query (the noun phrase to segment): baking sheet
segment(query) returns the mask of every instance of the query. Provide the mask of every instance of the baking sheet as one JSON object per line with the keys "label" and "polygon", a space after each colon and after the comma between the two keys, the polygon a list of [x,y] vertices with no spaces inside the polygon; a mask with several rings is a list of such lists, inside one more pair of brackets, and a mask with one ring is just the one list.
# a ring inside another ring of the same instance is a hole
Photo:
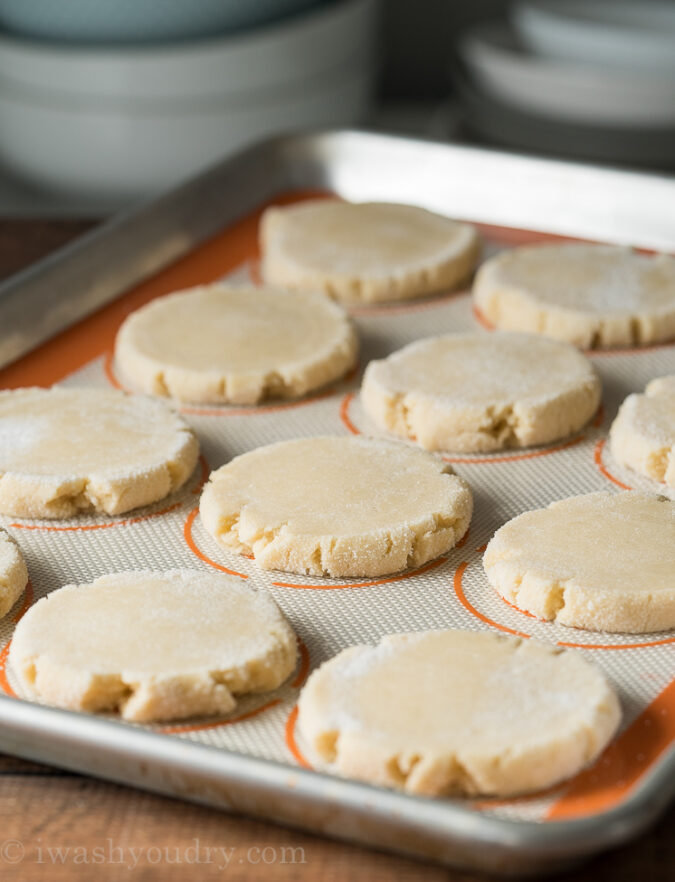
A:
{"label": "baking sheet", "polygon": [[[180,408],[199,436],[204,457],[192,479],[178,494],[147,509],[118,518],[83,517],[76,522],[43,522],[2,519],[24,549],[31,578],[31,588],[0,629],[0,686],[10,695],[19,691],[11,671],[6,668],[7,645],[13,625],[32,600],[68,582],[86,582],[105,572],[130,568],[179,566],[224,569],[271,591],[301,639],[301,661],[293,677],[274,694],[243,699],[230,718],[151,728],[163,741],[168,736],[218,749],[273,761],[289,768],[311,765],[311,758],[295,731],[295,701],[309,669],[351,644],[377,641],[383,633],[441,627],[491,629],[573,646],[603,668],[619,691],[624,711],[624,729],[593,769],[546,793],[514,800],[436,801],[429,806],[439,830],[447,823],[460,842],[487,836],[485,853],[435,850],[439,859],[506,871],[553,867],[565,854],[571,858],[629,834],[610,824],[611,816],[633,806],[632,832],[649,819],[636,794],[661,768],[675,738],[675,693],[672,633],[632,636],[594,634],[538,621],[510,607],[488,587],[480,563],[481,550],[497,527],[520,512],[575,493],[646,485],[614,464],[604,442],[610,422],[626,393],[642,390],[651,377],[675,372],[675,346],[591,354],[604,382],[603,409],[596,420],[571,440],[540,449],[481,456],[448,457],[473,488],[477,509],[463,546],[415,571],[363,582],[316,579],[261,571],[248,559],[225,553],[202,529],[196,511],[199,489],[208,470],[255,446],[284,438],[330,433],[376,433],[359,407],[359,374],[369,359],[383,356],[412,340],[445,331],[487,330],[465,290],[410,304],[352,309],[363,344],[359,371],[305,400],[250,408],[188,407]],[[177,263],[3,372],[3,385],[47,384],[125,386],[110,355],[115,329],[132,308],[173,289],[225,277],[239,283],[257,278],[255,213],[189,253]],[[547,238],[549,234],[481,225],[487,251]],[[351,825],[341,822],[332,832],[377,842],[378,836]],[[498,858],[500,838],[520,840],[510,865]],[[419,834],[412,844],[398,837],[398,847],[429,855]],[[389,807],[403,800],[412,808],[421,801],[377,791]],[[598,818],[605,819],[605,835],[589,833]],[[570,837],[549,836],[546,829],[567,827]],[[458,817],[472,820],[463,838]],[[351,784],[354,794],[373,789]],[[554,822],[575,819],[577,827]],[[298,822],[290,810],[280,816]],[[428,204],[428,191],[418,201]]]}

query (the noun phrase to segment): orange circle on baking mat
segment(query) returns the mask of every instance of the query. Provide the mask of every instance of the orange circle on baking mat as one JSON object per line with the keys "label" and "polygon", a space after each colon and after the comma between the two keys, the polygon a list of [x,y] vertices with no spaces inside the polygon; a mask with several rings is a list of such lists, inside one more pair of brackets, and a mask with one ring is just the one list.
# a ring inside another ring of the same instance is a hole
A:
{"label": "orange circle on baking mat", "polygon": [[287,748],[297,763],[302,767],[310,770],[314,770],[312,766],[298,747],[295,734],[298,712],[297,703],[289,713],[285,726],[285,740]]}
{"label": "orange circle on baking mat", "polygon": [[174,734],[184,734],[222,727],[240,722],[243,722],[255,717],[281,703],[281,699],[274,699],[258,707],[249,711],[228,719],[222,719],[209,722],[190,724],[177,724],[173,726],[162,727],[156,730],[159,734],[173,735]]}
{"label": "orange circle on baking mat", "polygon": [[[224,720],[219,720],[193,724],[187,723],[163,727],[156,730],[161,734],[178,734],[202,731],[245,721],[255,717],[281,703],[281,699],[277,698],[269,701],[258,707],[237,716]],[[308,650],[303,641],[297,638],[300,659],[296,675],[290,685],[294,689],[299,689],[304,683],[309,673],[310,659]],[[11,643],[11,639],[0,652],[0,689],[11,697],[22,700],[15,692],[8,680],[6,668]],[[25,607],[23,606],[13,621],[18,622],[30,604],[29,602]]]}
{"label": "orange circle on baking mat", "polygon": [[[11,686],[7,677],[6,667],[11,643],[11,639],[3,648],[0,652],[0,689],[11,697],[18,698]],[[15,625],[18,623],[33,603],[34,599],[34,591],[32,583],[29,579],[24,590],[19,608],[11,618]]]}
{"label": "orange circle on baking mat", "polygon": [[[463,561],[454,573],[453,586],[455,594],[460,603],[472,616],[488,626],[509,634],[529,640],[533,635],[509,627],[498,622],[479,611],[466,597],[463,587],[463,577],[469,562]],[[556,645],[567,648],[574,648],[592,650],[625,650],[646,648],[675,643],[675,636],[640,643],[620,644],[583,643],[566,641],[556,641]],[[516,607],[512,607],[525,616],[530,615]]]}
{"label": "orange circle on baking mat", "polygon": [[[178,501],[161,509],[129,518],[123,518],[118,520],[92,524],[77,523],[66,526],[55,526],[49,523],[29,524],[14,522],[9,525],[13,528],[35,531],[58,532],[83,532],[128,526],[164,515],[177,510],[184,505],[184,501]],[[192,489],[191,494],[199,494],[208,476],[210,469],[204,457],[200,453],[199,460],[201,470],[197,485]]]}
{"label": "orange circle on baking mat", "polygon": [[472,303],[472,313],[473,317],[484,330],[491,332],[496,331],[496,327],[490,322],[479,307],[474,303]]}
{"label": "orange circle on baking mat", "polygon": [[[327,387],[301,399],[278,404],[253,405],[246,407],[237,408],[226,405],[219,407],[203,407],[184,405],[176,406],[179,412],[186,415],[201,416],[226,417],[259,416],[267,414],[306,406],[327,398],[337,393],[335,387],[338,383],[348,382],[355,377],[358,368],[358,364],[344,376]],[[109,383],[115,388],[129,394],[134,394],[133,391],[123,386],[114,371],[114,357],[112,351],[107,351],[104,358],[104,373]]]}
{"label": "orange circle on baking mat", "polygon": [[321,583],[319,584],[307,584],[284,582],[273,582],[272,586],[283,588],[322,590],[354,589],[371,587],[403,580],[426,573],[430,570],[442,565],[446,560],[445,556],[428,562],[420,567],[412,570],[374,580],[362,582],[342,584]]}
{"label": "orange circle on baking mat", "polygon": [[[317,584],[306,584],[277,581],[272,582],[273,587],[314,590],[332,590],[366,588],[398,581],[420,575],[445,563],[446,557],[440,557],[427,563],[416,569],[374,580],[355,583],[336,584],[329,581]],[[220,571],[245,579],[249,578],[247,575],[219,564],[199,549],[194,540],[192,533],[193,524],[199,510],[198,505],[189,513],[184,526],[184,538],[189,548],[199,559]]]}
{"label": "orange circle on baking mat", "polygon": [[519,461],[537,458],[545,456],[571,448],[586,440],[586,435],[583,434],[576,437],[555,445],[540,450],[496,456],[490,456],[490,458],[470,458],[442,456],[443,460],[452,464],[483,465],[494,463],[499,463]]}
{"label": "orange circle on baking mat", "polygon": [[351,420],[349,413],[350,406],[355,396],[356,392],[348,392],[343,397],[340,404],[340,411],[339,409],[340,418],[343,424],[351,434],[360,435],[361,431],[357,428]]}
{"label": "orange circle on baking mat", "polygon": [[0,652],[0,688],[7,696],[18,699],[19,697],[12,688],[7,676],[7,664],[11,643],[11,639],[3,648]]}
{"label": "orange circle on baking mat", "polygon": [[[668,342],[650,344],[639,347],[624,347],[589,349],[580,350],[587,356],[606,356],[637,355],[660,349],[675,347],[675,341],[666,341]],[[486,331],[493,332],[497,330],[496,326],[492,324],[479,307],[474,303],[472,306],[472,313],[474,318]]]}
{"label": "orange circle on baking mat", "polygon": [[194,540],[192,533],[193,523],[199,511],[199,507],[197,506],[191,510],[186,519],[183,532],[185,540],[190,550],[201,560],[219,571],[245,579],[248,579],[248,575],[239,572],[226,567],[214,561],[199,549]]}
{"label": "orange circle on baking mat", "polygon": [[[577,445],[587,439],[585,433],[576,437],[543,449],[531,451],[524,453],[517,453],[486,457],[461,457],[441,456],[443,460],[452,464],[484,465],[524,460],[545,456],[556,453]],[[348,392],[343,397],[340,404],[339,415],[342,423],[351,434],[358,435],[362,434],[361,430],[351,421],[350,408],[356,393]],[[592,423],[594,427],[598,418],[597,414]],[[597,412],[602,414],[601,409]]]}
{"label": "orange circle on baking mat", "polygon": [[594,461],[601,474],[608,480],[625,491],[634,489],[621,481],[613,475],[611,473],[604,464],[603,455],[606,443],[606,439],[599,439],[594,448]]}
{"label": "orange circle on baking mat", "polygon": [[37,531],[58,532],[81,532],[112,528],[130,525],[166,514],[176,510],[184,504],[180,502],[177,502],[167,507],[151,513],[121,520],[96,524],[78,524],[70,526],[55,526],[47,524],[43,524],[29,525],[16,522],[9,525],[13,528]]}
{"label": "orange circle on baking mat", "polygon": [[[281,699],[274,699],[257,708],[230,719],[191,724],[187,723],[183,725],[179,724],[173,726],[165,727],[155,730],[162,734],[176,734],[192,732],[215,728],[247,720],[281,703]],[[12,688],[7,676],[7,663],[11,642],[10,640],[0,652],[0,688],[7,695],[19,700],[23,700]]]}
{"label": "orange circle on baking mat", "polygon": [[[162,734],[180,734],[206,730],[245,721],[255,717],[267,710],[282,703],[282,699],[277,698],[269,701],[258,707],[244,713],[228,719],[193,724],[187,723],[164,727],[158,730]],[[297,672],[289,685],[294,689],[299,689],[305,682],[309,673],[310,661],[309,652],[306,645],[301,639],[297,638],[299,657]]]}

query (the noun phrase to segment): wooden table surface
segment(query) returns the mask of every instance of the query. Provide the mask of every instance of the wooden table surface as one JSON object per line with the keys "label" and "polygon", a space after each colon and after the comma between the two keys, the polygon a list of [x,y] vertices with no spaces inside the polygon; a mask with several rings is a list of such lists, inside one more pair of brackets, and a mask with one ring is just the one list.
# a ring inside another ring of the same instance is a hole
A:
{"label": "wooden table surface", "polygon": [[[325,882],[379,882],[384,879],[405,882],[470,882],[480,877],[329,840],[122,787],[0,755],[0,880],[11,882],[90,880],[101,882],[129,878],[143,882],[222,878],[230,880],[321,880]],[[582,868],[555,878],[563,882],[669,882],[675,878],[675,806],[654,829],[634,843],[593,859]],[[85,221],[7,221],[0,221],[0,276],[9,275],[92,226]]]}

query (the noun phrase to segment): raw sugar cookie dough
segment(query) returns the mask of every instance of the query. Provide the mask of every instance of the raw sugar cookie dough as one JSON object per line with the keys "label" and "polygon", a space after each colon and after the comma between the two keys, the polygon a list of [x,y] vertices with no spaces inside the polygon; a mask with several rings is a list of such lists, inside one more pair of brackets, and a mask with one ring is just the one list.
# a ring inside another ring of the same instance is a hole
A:
{"label": "raw sugar cookie dough", "polygon": [[10,664],[26,691],[35,693],[46,703],[65,708],[93,712],[118,712],[125,721],[150,722],[227,713],[235,708],[237,695],[275,690],[295,668],[297,648],[294,633],[269,595],[252,589],[233,577],[187,570],[163,572],[127,572],[103,576],[86,585],[69,585],[48,595],[31,607],[18,624],[10,647]]}
{"label": "raw sugar cookie dough", "polygon": [[356,363],[358,338],[344,310],[326,296],[264,287],[234,287],[216,284],[172,294],[153,301],[130,315],[122,325],[116,339],[115,357],[118,367],[136,388],[149,394],[169,396],[184,402],[251,405],[272,397],[299,397],[344,375]]}
{"label": "raw sugar cookie dough", "polygon": [[93,511],[114,515],[160,500],[181,486],[193,472],[198,456],[198,441],[189,426],[163,402],[111,390],[54,387],[50,389],[28,388],[0,392],[0,514],[33,518],[68,518],[82,511]]}
{"label": "raw sugar cookie dough", "polygon": [[582,629],[622,633],[648,633],[675,628],[675,503],[661,497],[635,492],[600,492],[568,498],[554,503],[547,508],[522,514],[500,528],[489,543],[484,556],[484,568],[490,583],[509,603],[539,618]]}
{"label": "raw sugar cookie dough", "polygon": [[262,568],[338,578],[379,576],[423,564],[452,548],[465,535],[472,513],[472,496],[467,484],[437,457],[396,442],[359,437],[316,437],[276,443],[239,456],[213,473],[201,496],[200,511],[204,527],[226,550],[251,555]]}
{"label": "raw sugar cookie dough", "polygon": [[568,342],[586,349],[637,346],[675,339],[675,259],[666,255],[646,256],[621,247],[585,244],[556,244],[523,247],[503,252],[484,263],[476,275],[473,291],[475,304],[489,321],[499,329],[532,332]]}
{"label": "raw sugar cookie dough", "polygon": [[353,646],[321,666],[310,677],[300,696],[298,723],[301,734],[316,753],[340,774],[426,796],[467,795],[509,796],[546,787],[566,779],[594,760],[612,737],[621,718],[618,700],[602,674],[577,654],[535,642],[486,633],[445,630],[385,636],[377,646]]}
{"label": "raw sugar cookie dough", "polygon": [[0,618],[4,617],[23,593],[28,581],[28,571],[22,554],[16,542],[5,530],[0,528]]}
{"label": "raw sugar cookie dough", "polygon": [[588,422],[599,406],[601,389],[599,379],[591,363],[572,346],[532,335],[479,333],[447,335],[416,341],[382,360],[370,362],[364,375],[361,397],[365,410],[378,427],[405,438],[414,439],[425,449],[464,452],[486,452],[548,443],[569,436]]}
{"label": "raw sugar cookie dough", "polygon": [[612,454],[618,462],[675,490],[675,375],[658,378],[649,383],[644,394],[631,394],[622,404],[611,428],[610,441]]}
{"label": "raw sugar cookie dough", "polygon": [[271,207],[264,213],[261,224],[262,273],[267,282],[295,289],[324,292],[341,301],[358,304],[412,299],[450,289],[467,280],[481,251],[475,227],[412,206],[386,203],[351,203],[334,200],[313,200],[286,207]]}

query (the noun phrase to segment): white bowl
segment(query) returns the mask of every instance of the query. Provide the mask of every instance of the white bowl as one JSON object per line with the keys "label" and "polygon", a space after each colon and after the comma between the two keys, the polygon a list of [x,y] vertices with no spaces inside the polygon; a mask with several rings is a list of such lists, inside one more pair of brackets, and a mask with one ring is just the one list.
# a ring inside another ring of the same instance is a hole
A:
{"label": "white bowl", "polygon": [[473,79],[484,92],[523,111],[562,120],[624,126],[675,126],[675,75],[662,74],[640,74],[630,71],[598,69],[573,63],[551,60],[531,53],[520,45],[511,26],[500,23],[489,23],[474,28],[463,35],[459,43],[460,54]]}
{"label": "white bowl", "polygon": [[129,102],[144,99],[219,96],[269,88],[283,88],[337,68],[358,51],[370,51],[376,24],[377,0],[340,0],[284,22],[237,36],[169,45],[119,48],[62,46],[22,40],[0,33],[0,78],[8,83],[45,89],[65,95],[114,99]]}
{"label": "white bowl", "polygon": [[97,42],[141,42],[186,39],[258,26],[302,11],[325,0],[57,0],[0,0],[0,23],[4,29],[33,38],[49,40]]}
{"label": "white bowl", "polygon": [[82,41],[89,43],[114,42],[136,43],[160,40],[182,40],[259,26],[305,10],[325,0],[57,0],[0,0],[0,23],[5,30],[43,40]]}
{"label": "white bowl", "polygon": [[675,168],[675,127],[668,129],[645,129],[602,126],[587,122],[565,122],[522,110],[482,91],[462,76],[456,76],[455,81],[462,110],[462,124],[473,135],[494,144],[532,153],[541,153],[606,163],[635,165],[663,170]]}
{"label": "white bowl", "polygon": [[675,72],[675,4],[650,0],[545,0],[521,0],[512,11],[513,21],[520,36],[530,49],[546,56],[572,62],[583,62],[612,69]]}
{"label": "white bowl", "polygon": [[373,70],[362,58],[327,75],[254,101],[247,95],[203,102],[190,101],[146,103],[142,109],[69,99],[56,100],[48,91],[3,88],[0,92],[0,160],[14,173],[47,190],[115,207],[153,194],[248,143],[270,134],[297,128],[350,125],[361,122],[367,112],[372,91]]}

